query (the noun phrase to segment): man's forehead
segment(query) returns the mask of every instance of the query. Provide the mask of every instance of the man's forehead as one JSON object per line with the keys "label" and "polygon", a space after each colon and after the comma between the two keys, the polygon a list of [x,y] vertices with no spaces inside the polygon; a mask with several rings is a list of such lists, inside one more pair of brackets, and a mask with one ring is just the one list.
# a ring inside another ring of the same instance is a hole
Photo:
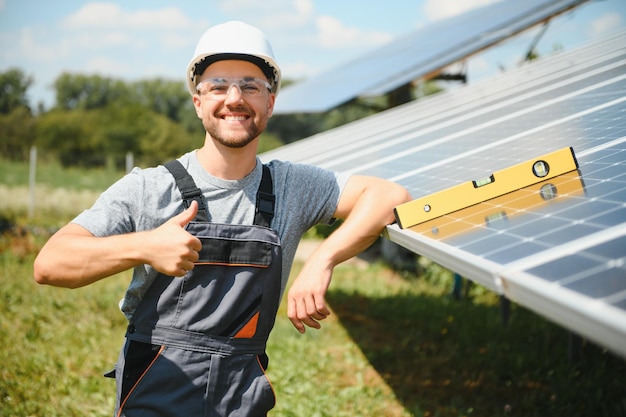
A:
{"label": "man's forehead", "polygon": [[261,69],[256,65],[250,62],[242,60],[221,60],[213,63],[208,66],[199,79],[199,82],[207,78],[222,77],[240,77],[238,78],[248,77],[266,79],[266,77]]}

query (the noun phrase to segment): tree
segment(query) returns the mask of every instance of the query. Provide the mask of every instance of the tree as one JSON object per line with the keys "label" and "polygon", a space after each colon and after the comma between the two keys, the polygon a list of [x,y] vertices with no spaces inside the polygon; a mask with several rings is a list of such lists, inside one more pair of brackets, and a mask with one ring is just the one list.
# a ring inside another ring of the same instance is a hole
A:
{"label": "tree", "polygon": [[105,151],[101,137],[97,133],[98,126],[96,113],[83,110],[74,110],[70,111],[57,109],[46,113],[40,116],[36,128],[36,144],[50,155],[56,157],[63,166],[103,166],[106,161]]}
{"label": "tree", "polygon": [[189,95],[186,91],[182,82],[169,81],[161,79],[152,79],[150,80],[141,80],[132,84],[131,89],[133,92],[133,99],[140,104],[149,108],[155,112],[163,115],[176,122],[181,122],[182,110],[191,106],[191,100]]}
{"label": "tree", "polygon": [[0,157],[8,159],[23,160],[28,157],[29,150],[35,140],[35,126],[36,120],[27,107],[21,106],[15,108],[7,114],[0,114]]}
{"label": "tree", "polygon": [[20,69],[9,69],[8,71],[0,73],[0,154],[3,158],[16,159],[21,159],[27,157],[30,147],[34,141],[34,132],[35,120],[30,109],[27,97],[27,90],[32,85],[33,79],[25,75]]}
{"label": "tree", "polygon": [[56,108],[66,110],[71,110],[78,109],[87,110],[101,108],[114,103],[118,104],[123,102],[127,102],[131,99],[128,87],[123,81],[104,77],[97,75],[87,75],[63,73],[55,81],[54,85],[56,92]]}
{"label": "tree", "polygon": [[134,83],[130,86],[133,96],[133,101],[150,109],[157,113],[165,116],[169,119],[180,124],[190,133],[201,134],[204,132],[203,127],[196,115],[192,102],[191,97],[187,91],[183,81],[174,81],[157,78],[149,80],[141,80]]}
{"label": "tree", "polygon": [[8,71],[0,73],[0,114],[8,114],[18,108],[26,108],[30,111],[28,100],[26,95],[28,88],[32,85],[33,81],[32,77],[27,76],[19,69],[9,69]]}

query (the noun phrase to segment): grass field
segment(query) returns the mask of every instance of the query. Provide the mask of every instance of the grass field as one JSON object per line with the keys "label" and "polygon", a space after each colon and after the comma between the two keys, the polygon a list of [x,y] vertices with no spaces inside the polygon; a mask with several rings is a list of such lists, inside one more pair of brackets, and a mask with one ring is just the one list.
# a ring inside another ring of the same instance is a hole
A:
{"label": "grass field", "polygon": [[[269,373],[279,400],[271,416],[323,417],[360,416],[626,416],[626,362],[588,342],[583,345],[583,360],[572,364],[567,360],[567,331],[514,304],[510,324],[502,326],[497,296],[475,285],[467,298],[459,301],[450,297],[451,273],[422,259],[425,273],[419,277],[393,272],[381,263],[343,265],[337,268],[328,298],[334,314],[323,323],[322,330],[299,335],[291,326],[283,304],[267,349],[270,357]],[[34,219],[27,220],[24,207],[15,197],[25,187],[21,180],[10,181],[0,176],[0,201],[12,200],[12,207],[0,209],[0,216],[28,228],[7,230],[0,239],[0,388],[0,417],[111,416],[113,407],[114,381],[101,377],[115,362],[127,323],[116,306],[130,277],[127,272],[75,291],[36,285],[32,279],[32,260],[50,228],[73,217],[80,204],[64,205],[75,198],[87,205],[97,196],[98,187],[64,186],[65,198],[48,207],[39,209]],[[60,189],[50,181],[48,191]]]}

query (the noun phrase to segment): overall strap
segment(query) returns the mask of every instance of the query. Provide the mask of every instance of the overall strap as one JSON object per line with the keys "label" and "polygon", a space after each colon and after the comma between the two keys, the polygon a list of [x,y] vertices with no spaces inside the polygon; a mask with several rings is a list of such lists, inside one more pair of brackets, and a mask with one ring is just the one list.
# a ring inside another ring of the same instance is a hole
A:
{"label": "overall strap", "polygon": [[191,176],[178,160],[172,160],[164,164],[164,165],[175,178],[177,186],[181,192],[185,208],[189,207],[192,201],[197,201],[199,209],[195,219],[198,221],[208,221],[208,210],[201,191],[197,186]]}
{"label": "overall strap", "polygon": [[256,208],[254,224],[257,225],[269,228],[273,219],[275,206],[275,196],[273,192],[273,183],[271,173],[269,169],[266,165],[263,165],[263,174],[257,194]]}

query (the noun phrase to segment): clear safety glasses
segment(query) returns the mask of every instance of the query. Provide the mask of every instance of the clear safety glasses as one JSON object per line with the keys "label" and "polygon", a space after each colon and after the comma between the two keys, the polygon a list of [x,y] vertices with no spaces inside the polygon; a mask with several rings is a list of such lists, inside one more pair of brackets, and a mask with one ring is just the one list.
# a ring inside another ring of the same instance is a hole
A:
{"label": "clear safety glasses", "polygon": [[271,91],[271,86],[267,81],[256,78],[248,77],[246,78],[211,78],[204,80],[198,84],[196,89],[199,94],[206,94],[213,98],[222,99],[227,96],[232,86],[235,86],[243,96],[250,97],[256,97],[261,95],[264,90]]}

